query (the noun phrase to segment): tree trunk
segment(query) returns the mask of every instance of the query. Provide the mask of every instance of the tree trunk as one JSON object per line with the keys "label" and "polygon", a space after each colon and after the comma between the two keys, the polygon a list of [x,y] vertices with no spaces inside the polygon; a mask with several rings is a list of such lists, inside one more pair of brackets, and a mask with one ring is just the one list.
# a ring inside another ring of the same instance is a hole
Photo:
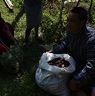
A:
{"label": "tree trunk", "polygon": [[92,14],[91,16],[91,10],[93,2],[93,0],[91,0],[90,6],[88,10],[88,14],[89,16],[88,20],[91,24],[93,20]]}

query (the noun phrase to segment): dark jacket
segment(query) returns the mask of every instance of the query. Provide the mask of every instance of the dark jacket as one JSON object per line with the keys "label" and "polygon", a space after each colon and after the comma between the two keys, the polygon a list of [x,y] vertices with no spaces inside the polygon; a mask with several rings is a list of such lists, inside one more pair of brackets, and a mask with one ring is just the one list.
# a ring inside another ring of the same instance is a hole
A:
{"label": "dark jacket", "polygon": [[12,36],[10,27],[9,23],[5,22],[3,18],[0,17],[0,43],[2,43],[2,42],[9,47],[11,45],[9,44],[14,44],[14,41]]}
{"label": "dark jacket", "polygon": [[80,88],[88,85],[89,84],[94,84],[95,82],[95,31],[88,31],[85,27],[79,34],[67,33],[67,36],[65,36],[64,40],[53,49],[53,53],[67,53],[73,57],[75,59],[76,63],[76,71],[73,73],[75,73],[74,75],[74,79],[75,79],[77,83]]}

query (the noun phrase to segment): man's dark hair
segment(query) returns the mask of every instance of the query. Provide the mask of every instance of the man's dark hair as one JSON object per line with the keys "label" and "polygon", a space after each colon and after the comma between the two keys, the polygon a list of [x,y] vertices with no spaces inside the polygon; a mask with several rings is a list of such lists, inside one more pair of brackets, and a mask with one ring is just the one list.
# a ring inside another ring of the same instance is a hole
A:
{"label": "man's dark hair", "polygon": [[87,21],[88,17],[88,13],[86,9],[82,7],[74,7],[73,10],[72,8],[70,12],[78,14],[80,20],[84,20]]}

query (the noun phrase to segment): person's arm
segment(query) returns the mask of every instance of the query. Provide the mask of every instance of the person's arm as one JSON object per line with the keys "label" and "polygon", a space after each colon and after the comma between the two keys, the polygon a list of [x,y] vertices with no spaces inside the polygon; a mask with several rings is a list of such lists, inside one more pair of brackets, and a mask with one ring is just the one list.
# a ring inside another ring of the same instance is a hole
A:
{"label": "person's arm", "polygon": [[87,85],[91,83],[95,80],[95,39],[91,41],[90,41],[87,46],[87,53],[86,51],[87,57],[87,62],[83,69],[82,69],[80,73],[79,73],[75,76],[74,77],[70,82],[69,86],[71,90],[76,91],[76,90],[80,90],[81,88],[86,86]]}
{"label": "person's arm", "polygon": [[59,54],[66,53],[68,44],[70,40],[70,36],[68,34],[64,37],[63,41],[62,41],[58,44],[54,46],[52,50],[49,51],[55,54]]}
{"label": "person's arm", "polygon": [[60,54],[64,52],[65,51],[65,47],[66,45],[65,41],[62,41],[62,42],[54,46],[52,52],[55,54]]}

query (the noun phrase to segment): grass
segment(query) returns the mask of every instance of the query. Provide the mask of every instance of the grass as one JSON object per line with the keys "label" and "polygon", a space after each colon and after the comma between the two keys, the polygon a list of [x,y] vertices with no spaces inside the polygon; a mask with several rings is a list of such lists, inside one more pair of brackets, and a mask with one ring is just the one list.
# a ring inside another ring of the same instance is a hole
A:
{"label": "grass", "polygon": [[[33,34],[32,33],[30,39],[31,43],[30,47],[26,50],[27,49],[22,49],[24,53],[24,59],[22,64],[21,65],[21,72],[14,76],[15,75],[10,75],[2,73],[0,73],[0,96],[47,96],[46,93],[37,86],[35,80],[35,72],[40,58],[41,54],[38,44],[32,37]],[[15,28],[15,36],[19,42],[22,47],[23,37],[24,39],[24,34],[26,26],[26,22],[25,13],[24,14],[21,10],[23,2],[24,1],[18,0],[20,1],[16,0],[12,0],[14,5],[14,13],[9,13],[9,12],[5,5],[4,4],[3,0],[0,0],[0,10],[2,14],[2,16],[5,20],[6,21],[10,23],[12,23]],[[45,19],[42,21],[44,21],[43,26],[44,27],[48,29],[46,30],[43,28],[44,30],[45,31],[54,31],[53,29],[51,30],[51,26],[48,26],[52,23],[50,22],[56,22],[54,21],[58,20],[58,16],[57,15],[54,19],[51,17],[49,17],[47,11],[45,11],[47,10],[43,11],[47,13],[44,13],[44,17]],[[20,18],[16,18],[16,16],[19,14]],[[46,23],[44,20],[46,19],[47,20]],[[20,14],[18,13],[22,12],[22,14]],[[45,17],[46,15],[48,18]],[[55,24],[54,26],[56,26]]]}

